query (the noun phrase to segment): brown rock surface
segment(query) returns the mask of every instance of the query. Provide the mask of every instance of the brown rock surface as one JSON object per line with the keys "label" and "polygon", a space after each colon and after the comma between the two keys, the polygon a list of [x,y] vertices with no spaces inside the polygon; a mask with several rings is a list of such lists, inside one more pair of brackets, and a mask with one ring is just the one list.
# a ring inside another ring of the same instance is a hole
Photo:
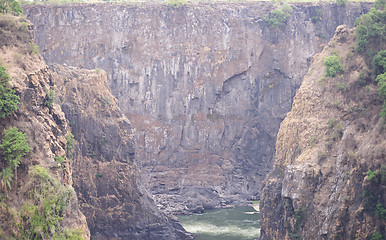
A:
{"label": "brown rock surface", "polygon": [[78,143],[73,158],[73,170],[74,186],[79,196],[80,208],[85,215],[91,232],[92,239],[163,239],[167,240],[180,239],[191,239],[177,221],[161,213],[145,190],[138,185],[138,174],[134,159],[134,134],[129,121],[120,111],[115,98],[111,93],[107,85],[107,77],[103,70],[88,70],[56,65],[52,67],[55,74],[53,79],[58,95],[58,101],[61,105],[71,126],[72,132]]}
{"label": "brown rock surface", "polygon": [[[175,8],[160,4],[94,4],[62,6],[25,6],[26,15],[35,25],[35,38],[45,58],[50,64],[58,63],[93,69],[100,68],[106,71],[113,95],[117,97],[118,104],[133,126],[137,145],[135,157],[141,168],[142,183],[152,192],[161,209],[173,212],[187,212],[199,205],[207,208],[232,204],[245,204],[246,200],[258,198],[263,178],[272,166],[276,136],[280,123],[290,109],[292,100],[313,55],[321,50],[321,44],[331,38],[337,25],[346,24],[352,26],[356,17],[369,8],[367,4],[350,4],[345,7],[327,3],[316,5],[306,3],[293,5],[292,15],[285,24],[277,29],[270,29],[263,18],[274,6],[266,1],[253,3],[189,4]],[[312,23],[312,18],[318,15],[318,9],[320,13],[318,21]]]}
{"label": "brown rock surface", "polygon": [[[28,53],[28,47],[32,37],[28,34],[27,30],[18,29],[18,33],[25,34],[23,39],[17,38],[12,38],[16,33],[14,28],[7,32],[7,25],[22,22],[21,18],[8,15],[1,14],[0,17],[1,24],[0,29],[0,36],[3,41],[0,48],[0,64],[5,68],[11,79],[10,84],[15,90],[20,97],[20,104],[18,109],[10,116],[0,120],[0,130],[1,138],[4,134],[4,130],[12,127],[16,127],[25,134],[28,144],[31,149],[27,156],[21,159],[21,163],[18,169],[18,177],[17,188],[13,187],[7,198],[4,198],[3,192],[1,192],[1,198],[8,206],[7,211],[18,210],[29,200],[30,182],[28,171],[32,166],[38,165],[49,170],[50,174],[59,181],[64,188],[70,191],[72,187],[72,165],[68,162],[64,162],[66,171],[59,167],[54,157],[65,155],[65,151],[66,141],[64,136],[69,129],[63,113],[59,105],[54,104],[53,108],[49,109],[43,103],[47,94],[47,90],[53,87],[52,76],[52,72],[39,54]],[[79,209],[79,205],[75,192],[72,191],[69,205],[64,213],[60,226],[65,229],[80,229],[83,233],[84,239],[90,239],[90,234],[85,217]],[[3,219],[7,217],[2,210],[1,215],[1,221],[0,225],[1,231],[1,238],[13,239],[9,233],[12,229],[14,223],[12,219],[8,222]],[[1,170],[5,163],[3,158],[0,164]],[[17,216],[13,216],[15,220]]]}
{"label": "brown rock surface", "polygon": [[[299,90],[294,99],[292,109],[280,126],[276,147],[276,158],[274,169],[265,180],[261,202],[261,239],[370,239],[373,233],[380,232],[385,236],[385,220],[374,215],[375,203],[385,203],[385,186],[380,180],[376,183],[369,180],[366,174],[369,170],[379,172],[382,164],[385,165],[386,147],[385,121],[378,116],[383,102],[377,93],[377,86],[374,82],[362,87],[358,81],[360,73],[368,70],[363,58],[355,52],[355,31],[344,26],[339,26],[335,36],[321,53],[315,56]],[[325,68],[322,61],[333,52],[340,56],[345,72],[333,78],[325,77]],[[370,191],[373,198],[367,196]]]}

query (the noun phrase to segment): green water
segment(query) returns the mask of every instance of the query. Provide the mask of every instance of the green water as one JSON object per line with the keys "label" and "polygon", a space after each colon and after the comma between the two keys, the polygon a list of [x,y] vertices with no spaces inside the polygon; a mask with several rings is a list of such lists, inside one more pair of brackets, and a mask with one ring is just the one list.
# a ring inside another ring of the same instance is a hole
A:
{"label": "green water", "polygon": [[261,218],[252,207],[238,207],[234,208],[207,210],[204,214],[200,214],[185,216],[178,216],[180,222],[188,232],[192,232],[196,240],[254,240],[259,238],[260,232],[259,218]]}

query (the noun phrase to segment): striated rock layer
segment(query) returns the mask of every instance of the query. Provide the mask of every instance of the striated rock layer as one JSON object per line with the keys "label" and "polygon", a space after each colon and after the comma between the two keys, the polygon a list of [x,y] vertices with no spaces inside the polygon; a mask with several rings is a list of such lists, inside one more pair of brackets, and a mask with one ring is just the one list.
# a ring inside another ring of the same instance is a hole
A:
{"label": "striated rock layer", "polygon": [[[378,204],[384,205],[386,198],[386,168],[385,164],[386,148],[385,120],[378,116],[383,102],[377,93],[377,83],[360,80],[360,73],[369,71],[363,58],[355,53],[355,32],[342,25],[337,30],[335,37],[321,53],[315,56],[299,90],[294,99],[292,109],[280,126],[276,146],[276,159],[274,168],[265,181],[260,203],[261,213],[261,239],[370,239],[376,233],[386,236],[384,215],[377,213]],[[332,53],[338,54],[346,72],[333,78],[324,77],[325,69],[322,61]],[[372,172],[376,172],[376,177],[368,175]]]}
{"label": "striated rock layer", "polygon": [[78,143],[73,158],[73,171],[74,187],[79,196],[80,208],[85,215],[90,229],[92,239],[134,239],[143,240],[162,239],[166,240],[183,239],[192,239],[176,220],[166,216],[157,208],[153,200],[149,198],[148,193],[138,185],[139,177],[134,159],[134,135],[129,121],[120,111],[108,87],[106,74],[100,70],[88,70],[54,65],[52,68],[55,73],[53,80],[62,108],[71,126],[72,132]]}
{"label": "striated rock layer", "polygon": [[[0,134],[2,138],[5,129],[16,127],[24,133],[31,149],[27,156],[22,158],[18,171],[17,183],[5,195],[2,185],[0,195],[0,239],[25,239],[24,227],[34,227],[47,219],[53,222],[51,215],[38,215],[25,209],[26,203],[31,201],[36,186],[49,184],[40,180],[33,180],[28,170],[37,165],[45,169],[58,182],[61,188],[54,188],[55,194],[62,194],[61,187],[69,192],[68,205],[56,223],[55,228],[41,230],[45,235],[30,235],[37,238],[51,238],[60,231],[71,230],[80,230],[85,240],[90,239],[175,240],[193,239],[175,219],[161,213],[147,192],[138,184],[139,178],[137,167],[134,161],[134,139],[133,130],[128,120],[120,111],[108,87],[106,74],[100,70],[88,70],[57,65],[49,67],[38,53],[34,51],[30,29],[33,27],[21,17],[0,14],[0,65],[5,67],[11,79],[10,84],[20,98],[20,106],[11,116],[0,120]],[[47,199],[43,199],[43,194],[38,197],[37,202],[44,202],[44,212],[50,213],[46,203]],[[69,147],[68,135],[71,131],[74,136],[73,148]],[[45,103],[50,90],[55,96],[50,104]],[[0,171],[4,168],[6,162],[2,156],[0,163]],[[44,177],[45,181],[54,181],[49,178]],[[58,161],[58,156],[62,157],[62,161]],[[27,218],[20,221],[20,217]]]}
{"label": "striated rock layer", "polygon": [[100,68],[106,71],[113,95],[118,99],[118,104],[135,129],[134,137],[137,143],[135,158],[140,165],[142,180],[146,188],[150,190],[161,208],[177,213],[192,211],[198,206],[206,208],[231,204],[242,204],[248,199],[258,198],[262,181],[272,165],[276,136],[280,123],[291,108],[292,100],[313,55],[321,50],[321,44],[331,37],[339,24],[352,26],[355,19],[369,8],[367,4],[350,4],[345,7],[339,7],[334,4],[323,4],[319,5],[301,4],[292,5],[293,11],[287,23],[277,29],[270,29],[262,17],[275,7],[269,2],[240,4],[192,4],[170,7],[160,4],[95,4],[56,6],[24,6],[25,13],[35,26],[35,38],[46,61],[92,69]]}

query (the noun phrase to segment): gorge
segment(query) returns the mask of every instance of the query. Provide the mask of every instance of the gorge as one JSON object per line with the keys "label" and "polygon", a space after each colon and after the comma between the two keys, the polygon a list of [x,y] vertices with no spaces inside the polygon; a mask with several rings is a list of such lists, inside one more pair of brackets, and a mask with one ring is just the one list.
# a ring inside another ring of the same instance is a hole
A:
{"label": "gorge", "polygon": [[[79,218],[77,225],[85,230],[83,237],[87,239],[192,239],[171,214],[199,213],[210,208],[247,205],[251,200],[262,199],[261,239],[325,239],[355,237],[367,238],[375,229],[385,235],[381,220],[375,220],[358,209],[361,188],[349,184],[360,182],[367,186],[363,177],[368,169],[378,171],[385,158],[383,126],[378,114],[381,103],[375,85],[359,88],[355,81],[366,66],[362,57],[348,54],[355,44],[355,33],[346,27],[339,27],[335,37],[330,41],[339,25],[353,27],[356,18],[370,10],[372,3],[351,3],[339,6],[335,3],[291,3],[290,17],[277,27],[268,24],[266,16],[281,6],[269,2],[201,3],[174,5],[158,3],[109,3],[58,5],[23,5],[24,13],[33,26],[29,27],[44,59],[31,55],[27,64],[22,65],[14,49],[5,45],[0,63],[5,63],[15,81],[13,85],[23,98],[25,107],[13,117],[11,123],[18,121],[17,114],[32,115],[35,123],[41,114],[47,115],[40,129],[48,136],[39,138],[31,126],[23,130],[43,142],[33,149],[33,159],[39,159],[40,149],[45,153],[41,160],[34,160],[32,165],[44,165],[65,185],[74,187],[77,197],[73,204],[70,219]],[[325,79],[323,61],[331,53],[341,54],[348,71],[336,78],[346,89],[338,92],[331,79]],[[74,153],[59,169],[54,158],[65,151],[65,132],[71,131],[75,138]],[[344,128],[336,144],[324,149],[326,138],[340,126]],[[355,214],[350,226],[344,224],[350,201],[355,203]],[[48,88],[56,92],[54,107],[46,108],[43,101],[49,94]],[[373,158],[374,164],[366,165],[366,158]],[[380,189],[376,199],[385,199]],[[354,95],[346,90],[358,88]],[[364,138],[371,146],[361,145]],[[335,118],[330,128],[329,118]],[[327,188],[333,189],[329,198]],[[4,24],[0,20],[0,31]]]}
{"label": "gorge", "polygon": [[290,19],[278,29],[271,29],[262,18],[276,7],[268,2],[205,4],[190,4],[174,7],[161,4],[94,4],[62,6],[24,6],[25,16],[34,24],[35,40],[48,64],[58,63],[90,69],[100,68],[106,71],[109,84],[121,110],[127,117],[135,130],[136,149],[135,157],[141,169],[141,182],[153,195],[160,208],[173,213],[183,213],[195,211],[198,206],[204,208],[245,204],[247,200],[259,199],[261,183],[273,164],[276,135],[280,124],[291,107],[292,101],[312,58],[332,36],[337,26],[341,24],[352,26],[358,16],[369,9],[369,5],[364,3],[339,7],[335,4],[294,4]]}

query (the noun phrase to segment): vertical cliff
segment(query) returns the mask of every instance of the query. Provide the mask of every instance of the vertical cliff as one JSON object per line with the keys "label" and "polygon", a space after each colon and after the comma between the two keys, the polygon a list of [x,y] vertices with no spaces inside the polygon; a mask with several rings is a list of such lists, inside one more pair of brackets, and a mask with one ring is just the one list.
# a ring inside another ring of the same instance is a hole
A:
{"label": "vertical cliff", "polygon": [[[344,26],[337,28],[335,36],[320,54],[315,56],[299,90],[294,99],[292,109],[280,126],[276,146],[276,159],[274,168],[265,181],[261,201],[262,216],[261,225],[261,239],[382,239],[385,235],[385,217],[384,213],[386,178],[386,148],[385,119],[378,117],[382,106],[382,99],[377,93],[377,85],[373,78],[364,58],[356,52],[355,31]],[[325,76],[324,60],[332,54],[338,56],[344,70],[333,77]],[[379,41],[377,47],[382,46]]]}
{"label": "vertical cliff", "polygon": [[246,200],[258,197],[262,181],[272,165],[276,136],[280,123],[291,108],[292,100],[313,55],[321,50],[321,44],[331,38],[337,25],[344,24],[352,26],[355,18],[368,9],[367,4],[350,4],[345,7],[339,7],[334,4],[295,4],[287,23],[275,29],[268,27],[263,17],[276,6],[266,2],[255,3],[199,4],[182,5],[176,8],[160,4],[94,4],[63,6],[25,6],[25,13],[34,24],[35,38],[45,58],[50,64],[60,63],[92,69],[100,68],[106,71],[113,95],[118,99],[118,104],[133,126],[137,145],[135,156],[141,168],[142,182],[154,195],[160,207],[173,212],[180,212],[193,209],[198,205],[209,207],[242,203]]}
{"label": "vertical cliff", "polygon": [[130,123],[117,106],[115,97],[111,93],[108,87],[106,74],[101,70],[88,70],[54,65],[52,68],[54,72],[53,81],[61,106],[71,127],[74,137],[77,141],[73,158],[73,171],[74,187],[77,193],[80,204],[80,208],[85,215],[90,229],[92,239],[161,239],[169,240],[178,239],[191,239],[177,221],[168,217],[160,212],[145,190],[138,183],[139,176],[134,159],[134,140],[133,130]]}
{"label": "vertical cliff", "polygon": [[[145,190],[138,183],[138,171],[134,160],[134,146],[133,131],[127,118],[122,115],[108,87],[106,74],[101,70],[87,70],[56,65],[49,67],[38,53],[38,48],[32,41],[32,25],[23,17],[0,14],[0,65],[10,77],[9,85],[21,99],[17,110],[5,118],[0,120],[0,134],[3,139],[5,129],[16,127],[24,134],[31,151],[21,159],[11,185],[5,182],[9,180],[4,173],[9,163],[5,156],[8,148],[0,150],[0,239],[91,239],[134,239],[147,240],[157,239],[174,240],[191,238],[177,221],[160,212]],[[4,112],[4,75],[1,67],[1,116]]]}
{"label": "vertical cliff", "polygon": [[[85,239],[90,239],[90,234],[85,217],[79,208],[77,196],[72,186],[73,182],[72,173],[73,167],[68,159],[63,158],[59,163],[58,157],[65,156],[67,142],[64,135],[70,130],[64,114],[59,105],[46,103],[48,92],[53,86],[52,77],[53,73],[36,50],[36,46],[32,43],[31,24],[22,17],[18,17],[8,14],[0,14],[0,63],[9,77],[9,85],[21,99],[17,110],[7,117],[0,119],[0,127],[1,143],[4,143],[5,130],[15,126],[23,134],[30,149],[26,156],[20,158],[20,163],[13,173],[14,177],[11,181],[6,176],[5,171],[10,162],[6,157],[6,152],[14,151],[20,142],[13,142],[12,146],[1,150],[0,169],[0,239],[37,239],[69,236],[69,234],[81,236]],[[1,87],[1,114],[4,110],[4,91]],[[3,72],[1,78],[2,88],[4,83]],[[12,183],[7,186],[7,181]]]}

